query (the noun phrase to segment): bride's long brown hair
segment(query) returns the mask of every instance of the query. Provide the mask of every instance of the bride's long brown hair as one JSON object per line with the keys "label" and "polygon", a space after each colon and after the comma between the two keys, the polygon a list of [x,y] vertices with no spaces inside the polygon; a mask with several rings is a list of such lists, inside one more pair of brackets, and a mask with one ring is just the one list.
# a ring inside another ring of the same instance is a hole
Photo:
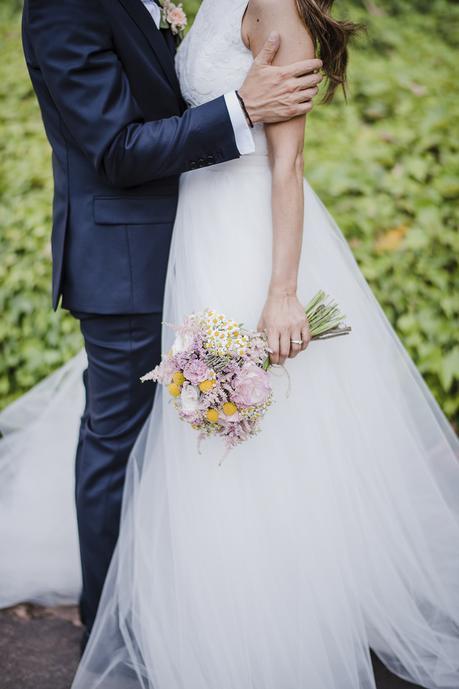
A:
{"label": "bride's long brown hair", "polygon": [[296,0],[299,13],[305,24],[312,38],[318,57],[323,61],[323,70],[327,78],[327,85],[323,100],[326,104],[332,100],[336,90],[341,85],[346,96],[346,75],[348,60],[348,43],[352,36],[363,27],[350,21],[339,21],[330,15],[334,0]]}

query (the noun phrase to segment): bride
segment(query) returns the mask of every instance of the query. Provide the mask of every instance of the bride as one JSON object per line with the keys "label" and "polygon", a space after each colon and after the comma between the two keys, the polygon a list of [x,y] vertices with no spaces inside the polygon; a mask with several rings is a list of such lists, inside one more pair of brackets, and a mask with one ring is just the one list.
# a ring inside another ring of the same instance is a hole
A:
{"label": "bride", "polygon": [[[276,401],[258,437],[234,449],[221,467],[221,443],[209,439],[199,454],[194,431],[180,422],[162,389],[157,391],[153,412],[136,445],[129,463],[120,539],[106,583],[96,623],[72,687],[78,689],[375,689],[369,647],[398,675],[430,689],[456,689],[459,685],[459,458],[458,441],[367,286],[340,231],[303,178],[304,119],[280,125],[255,126],[256,152],[237,160],[183,175],[167,281],[164,321],[180,324],[188,314],[210,307],[268,333],[274,363],[287,363],[292,389],[287,398],[283,376],[273,377]],[[177,67],[184,98],[193,106],[237,87],[270,30],[276,26],[283,38],[278,63],[310,57],[318,44],[329,80],[327,98],[345,78],[347,38],[353,27],[319,16],[316,3],[299,0],[204,0],[193,27],[178,52]],[[71,481],[61,454],[70,447],[78,424],[79,399],[77,377],[85,365],[81,355],[25,399],[31,419],[47,394],[54,401],[47,417],[60,440],[46,467],[33,466],[37,482],[28,492],[31,503],[41,475],[53,461],[60,466],[65,508],[60,524],[46,524],[63,548],[46,572],[55,575],[47,590],[71,599],[79,587],[74,517],[69,510]],[[311,344],[302,306],[318,288],[336,296],[354,330],[351,337]],[[52,509],[42,497],[40,520],[52,522]],[[17,407],[4,414],[3,425],[15,428]],[[172,331],[164,329],[163,352],[171,347]],[[15,531],[2,526],[1,543]],[[16,452],[25,454],[30,438]]]}

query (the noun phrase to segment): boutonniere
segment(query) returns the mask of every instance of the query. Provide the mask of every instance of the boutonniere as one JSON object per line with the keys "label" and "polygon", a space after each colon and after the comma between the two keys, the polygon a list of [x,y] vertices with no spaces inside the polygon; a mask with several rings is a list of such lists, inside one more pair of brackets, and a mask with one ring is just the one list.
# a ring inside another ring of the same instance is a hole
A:
{"label": "boutonniere", "polygon": [[187,17],[182,4],[176,4],[170,0],[161,0],[161,4],[162,6],[160,28],[170,29],[173,35],[177,37],[181,40],[184,36],[185,29],[187,25]]}

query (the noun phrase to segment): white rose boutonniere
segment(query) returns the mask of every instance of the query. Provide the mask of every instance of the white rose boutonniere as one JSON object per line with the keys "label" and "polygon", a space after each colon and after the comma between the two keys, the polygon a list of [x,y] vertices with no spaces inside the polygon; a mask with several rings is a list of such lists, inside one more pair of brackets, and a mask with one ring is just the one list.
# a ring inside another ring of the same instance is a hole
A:
{"label": "white rose boutonniere", "polygon": [[182,5],[182,4],[176,4],[170,0],[162,0],[161,3],[162,7],[161,16],[160,28],[170,29],[173,35],[182,40],[184,36],[185,29],[187,25],[187,17]]}

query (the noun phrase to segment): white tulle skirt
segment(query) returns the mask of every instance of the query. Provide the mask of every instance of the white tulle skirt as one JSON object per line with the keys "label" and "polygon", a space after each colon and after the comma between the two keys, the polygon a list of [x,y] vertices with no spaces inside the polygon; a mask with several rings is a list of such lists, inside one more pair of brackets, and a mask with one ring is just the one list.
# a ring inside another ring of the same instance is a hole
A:
{"label": "white tulle skirt", "polygon": [[[166,395],[158,390],[151,418],[139,438],[129,464],[120,540],[106,584],[96,624],[72,689],[374,689],[369,647],[396,673],[430,689],[459,688],[459,451],[457,439],[390,326],[362,276],[343,237],[309,186],[305,183],[306,209],[299,293],[305,303],[321,287],[338,300],[354,330],[350,337],[312,344],[304,355],[288,362],[291,392],[283,375],[274,376],[275,403],[265,419],[261,435],[232,451],[221,466],[222,446],[218,440],[207,441],[199,454],[196,433],[178,419]],[[183,176],[167,284],[164,321],[179,324],[188,313],[211,306],[255,328],[264,303],[271,267],[271,176],[266,156],[256,155]],[[171,345],[172,332],[164,330],[164,350]]]}
{"label": "white tulle skirt", "polygon": [[81,577],[74,496],[74,463],[78,437],[79,420],[84,404],[83,370],[86,366],[86,355],[82,352],[64,366],[0,413],[0,432],[4,435],[0,442],[0,609],[25,601],[48,605],[73,603],[77,601],[81,585]]}

